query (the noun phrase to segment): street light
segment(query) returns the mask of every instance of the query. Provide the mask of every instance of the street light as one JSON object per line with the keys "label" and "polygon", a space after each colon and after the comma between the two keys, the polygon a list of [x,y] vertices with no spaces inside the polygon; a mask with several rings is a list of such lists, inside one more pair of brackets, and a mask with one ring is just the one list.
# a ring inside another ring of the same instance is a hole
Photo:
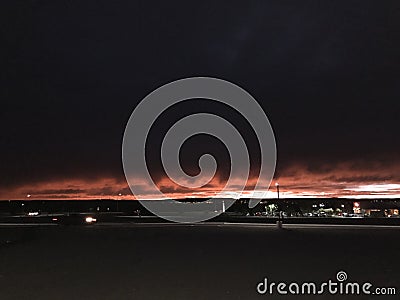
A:
{"label": "street light", "polygon": [[[282,227],[282,221],[283,217],[282,219],[283,213],[282,215],[282,211],[280,208],[279,213],[279,215],[278,220],[276,224],[278,229],[281,229]],[[279,184],[277,181],[275,184],[277,191],[277,198],[279,201],[280,197]],[[278,206],[280,206],[279,204],[278,202]]]}
{"label": "street light", "polygon": [[279,184],[280,183],[276,182],[275,185],[277,189],[277,195],[278,201],[280,199],[280,195]]}
{"label": "street light", "polygon": [[119,212],[119,202],[120,198],[122,195],[122,193],[120,193],[118,194],[119,198],[118,196],[117,200],[116,204],[117,203],[116,207],[117,205],[116,209],[117,207],[117,212]]}

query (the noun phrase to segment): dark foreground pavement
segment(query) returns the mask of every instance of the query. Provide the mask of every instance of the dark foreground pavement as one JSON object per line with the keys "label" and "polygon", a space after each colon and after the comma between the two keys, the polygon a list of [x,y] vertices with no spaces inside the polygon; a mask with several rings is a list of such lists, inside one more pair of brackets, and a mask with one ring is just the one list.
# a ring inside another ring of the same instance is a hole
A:
{"label": "dark foreground pavement", "polygon": [[[88,226],[4,226],[0,227],[0,299],[240,299],[400,299],[400,228],[305,226],[292,226],[282,231],[268,225],[243,225],[204,224],[196,225],[150,224],[124,225],[111,224]],[[257,283],[267,276],[269,281],[302,282],[306,281],[320,283],[331,279],[336,280],[336,274],[340,271],[346,271],[349,281],[362,283],[368,281],[376,287],[397,287],[397,296],[364,295],[360,296],[332,295],[302,296],[259,295],[256,290]]]}

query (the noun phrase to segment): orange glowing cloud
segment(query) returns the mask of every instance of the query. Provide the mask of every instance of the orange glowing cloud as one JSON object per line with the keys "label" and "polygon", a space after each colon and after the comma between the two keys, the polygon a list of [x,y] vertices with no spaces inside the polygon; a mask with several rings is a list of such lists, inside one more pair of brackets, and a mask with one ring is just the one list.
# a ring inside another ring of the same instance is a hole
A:
{"label": "orange glowing cloud", "polygon": [[[318,169],[313,169],[306,165],[296,164],[279,171],[275,181],[279,181],[281,198],[312,197],[382,198],[400,198],[400,164],[383,165],[377,162],[369,164],[367,168],[356,162],[344,162],[333,165],[319,165]],[[23,184],[13,187],[0,187],[0,200],[26,199],[29,194],[30,199],[109,199],[133,200],[137,197],[151,199],[157,197],[146,182],[138,178],[133,180],[141,195],[132,195],[125,178],[104,177],[97,179],[66,179]],[[226,181],[216,176],[209,183],[200,188],[190,189],[180,185],[165,177],[159,178],[156,182],[157,186],[168,198],[207,197],[213,197],[225,188]],[[234,187],[236,181],[240,187],[241,178],[231,178],[233,183],[231,190],[226,190],[222,196],[233,197],[276,198],[276,192],[274,184],[268,187],[269,182],[265,182],[265,188],[254,192],[252,189],[257,181],[258,177],[251,177],[247,182],[246,189],[242,193]]]}

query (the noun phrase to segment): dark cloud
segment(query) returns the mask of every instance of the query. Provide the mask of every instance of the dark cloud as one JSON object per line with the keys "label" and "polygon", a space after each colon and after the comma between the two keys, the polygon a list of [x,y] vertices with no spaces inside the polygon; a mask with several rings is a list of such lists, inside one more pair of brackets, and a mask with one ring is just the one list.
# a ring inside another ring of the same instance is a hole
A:
{"label": "dark cloud", "polygon": [[[356,160],[353,166],[355,173],[348,177],[334,173],[338,181],[399,180],[388,175],[370,177],[362,173],[374,166],[389,169],[391,164],[398,164],[400,143],[397,131],[400,114],[399,89],[400,57],[398,31],[400,24],[400,9],[397,1],[324,1],[291,1],[287,2],[265,1],[227,3],[201,2],[193,6],[186,2],[162,2],[154,3],[125,1],[116,3],[101,1],[72,2],[28,1],[23,4],[15,1],[2,4],[0,19],[3,39],[1,54],[0,165],[1,187],[12,187],[49,181],[76,178],[96,181],[111,177],[123,180],[121,161],[121,139],[127,119],[137,103],[147,94],[161,85],[179,78],[201,75],[218,77],[229,80],[245,88],[257,99],[268,114],[276,134],[278,150],[278,177],[290,176],[294,165],[302,164],[308,172],[319,175],[335,172],[342,161]],[[197,152],[212,150],[221,156],[223,166],[226,155],[215,143],[207,142],[201,150],[197,144],[187,146],[188,154],[183,157],[188,172],[196,172],[196,164],[189,162]],[[241,127],[240,117],[230,114],[226,109],[216,108],[216,112],[229,117]],[[162,168],[153,162],[154,177],[163,178]],[[165,128],[178,114],[158,125]],[[110,186],[95,193],[115,192]],[[244,129],[245,134],[251,141],[251,131]],[[212,107],[208,106],[195,108],[203,111]],[[228,169],[222,166],[221,174],[225,174]],[[257,164],[257,150],[253,153]]]}

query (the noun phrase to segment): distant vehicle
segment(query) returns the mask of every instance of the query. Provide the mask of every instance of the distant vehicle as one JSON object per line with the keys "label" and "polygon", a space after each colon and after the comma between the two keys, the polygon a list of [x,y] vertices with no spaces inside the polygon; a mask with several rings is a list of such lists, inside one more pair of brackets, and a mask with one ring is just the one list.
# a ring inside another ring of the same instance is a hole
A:
{"label": "distant vehicle", "polygon": [[26,215],[31,216],[36,216],[40,214],[40,212],[36,211],[31,211],[33,212],[28,212],[28,214]]}
{"label": "distant vehicle", "polygon": [[85,222],[88,224],[92,224],[97,222],[97,219],[90,216],[88,216],[85,218]]}
{"label": "distant vehicle", "polygon": [[54,216],[51,218],[52,222],[62,225],[88,225],[97,223],[98,220],[95,216],[84,213],[75,213],[71,214],[69,213],[67,214],[60,215]]}

